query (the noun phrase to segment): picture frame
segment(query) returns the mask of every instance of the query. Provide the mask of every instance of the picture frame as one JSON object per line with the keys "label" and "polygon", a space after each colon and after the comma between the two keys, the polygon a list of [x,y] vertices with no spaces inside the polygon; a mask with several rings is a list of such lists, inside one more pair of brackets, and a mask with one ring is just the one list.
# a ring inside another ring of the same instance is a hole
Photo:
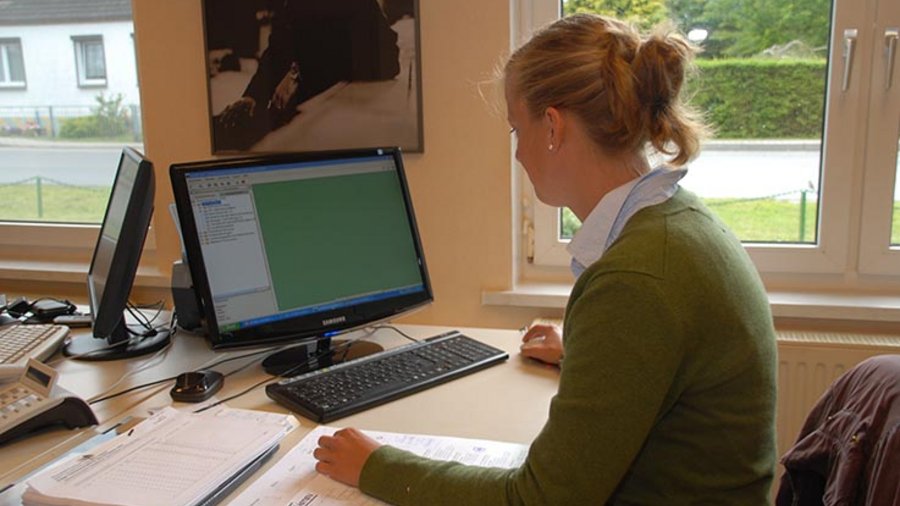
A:
{"label": "picture frame", "polygon": [[419,0],[203,0],[204,46],[206,60],[212,154],[314,151],[384,146],[396,146],[407,152],[424,152],[419,15]]}

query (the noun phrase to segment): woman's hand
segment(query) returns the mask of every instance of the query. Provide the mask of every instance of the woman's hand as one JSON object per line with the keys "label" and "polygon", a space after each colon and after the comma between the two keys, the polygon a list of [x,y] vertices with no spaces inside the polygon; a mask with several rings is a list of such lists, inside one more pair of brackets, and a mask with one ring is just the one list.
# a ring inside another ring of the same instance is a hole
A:
{"label": "woman's hand", "polygon": [[370,454],[382,445],[353,427],[336,431],[333,436],[321,436],[318,441],[318,447],[314,450],[313,455],[318,461],[315,467],[317,471],[331,478],[351,486],[358,487],[360,475],[363,467]]}
{"label": "woman's hand", "polygon": [[558,365],[561,361],[563,352],[561,336],[559,328],[553,325],[538,324],[531,327],[522,338],[523,343],[520,347],[521,355],[554,365]]}

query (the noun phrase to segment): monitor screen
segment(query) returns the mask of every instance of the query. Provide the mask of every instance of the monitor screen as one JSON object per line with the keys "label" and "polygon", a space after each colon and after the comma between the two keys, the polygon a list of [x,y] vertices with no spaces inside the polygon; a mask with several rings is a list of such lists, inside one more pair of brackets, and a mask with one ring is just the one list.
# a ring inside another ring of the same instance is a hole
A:
{"label": "monitor screen", "polygon": [[88,273],[87,284],[93,327],[93,336],[76,336],[66,346],[63,351],[69,356],[92,360],[108,360],[140,355],[157,350],[168,343],[168,333],[162,330],[148,329],[136,324],[134,328],[129,328],[124,315],[138,266],[153,210],[155,184],[152,163],[132,148],[126,147],[121,154],[114,181]]}
{"label": "monitor screen", "polygon": [[399,150],[391,148],[263,156],[172,165],[171,177],[190,270],[203,314],[205,331],[214,347],[266,344],[328,335],[390,318],[432,302],[432,294]]}

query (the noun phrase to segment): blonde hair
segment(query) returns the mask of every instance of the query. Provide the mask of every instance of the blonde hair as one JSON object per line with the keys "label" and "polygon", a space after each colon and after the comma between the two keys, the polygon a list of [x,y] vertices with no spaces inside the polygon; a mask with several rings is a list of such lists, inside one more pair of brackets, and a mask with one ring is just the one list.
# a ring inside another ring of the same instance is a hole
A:
{"label": "blonde hair", "polygon": [[695,50],[681,35],[667,27],[659,27],[646,37],[624,22],[592,14],[576,14],[562,18],[541,30],[507,59],[504,71],[506,85],[514,95],[523,99],[530,113],[537,118],[549,107],[570,111],[580,119],[594,143],[600,148],[617,153],[642,149],[649,143],[658,151],[672,156],[671,163],[679,167],[697,155],[701,139],[709,132],[700,117],[680,100],[681,90]]}

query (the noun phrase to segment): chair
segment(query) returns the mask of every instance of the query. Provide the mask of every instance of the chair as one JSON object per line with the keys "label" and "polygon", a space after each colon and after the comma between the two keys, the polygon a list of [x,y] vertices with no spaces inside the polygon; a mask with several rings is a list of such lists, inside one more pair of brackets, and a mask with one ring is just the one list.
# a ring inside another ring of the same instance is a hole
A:
{"label": "chair", "polygon": [[900,505],[900,355],[880,355],[864,361],[842,375],[831,385],[809,414],[794,446],[780,460],[785,468],[776,499],[777,506],[830,505],[860,504],[871,505]]}

